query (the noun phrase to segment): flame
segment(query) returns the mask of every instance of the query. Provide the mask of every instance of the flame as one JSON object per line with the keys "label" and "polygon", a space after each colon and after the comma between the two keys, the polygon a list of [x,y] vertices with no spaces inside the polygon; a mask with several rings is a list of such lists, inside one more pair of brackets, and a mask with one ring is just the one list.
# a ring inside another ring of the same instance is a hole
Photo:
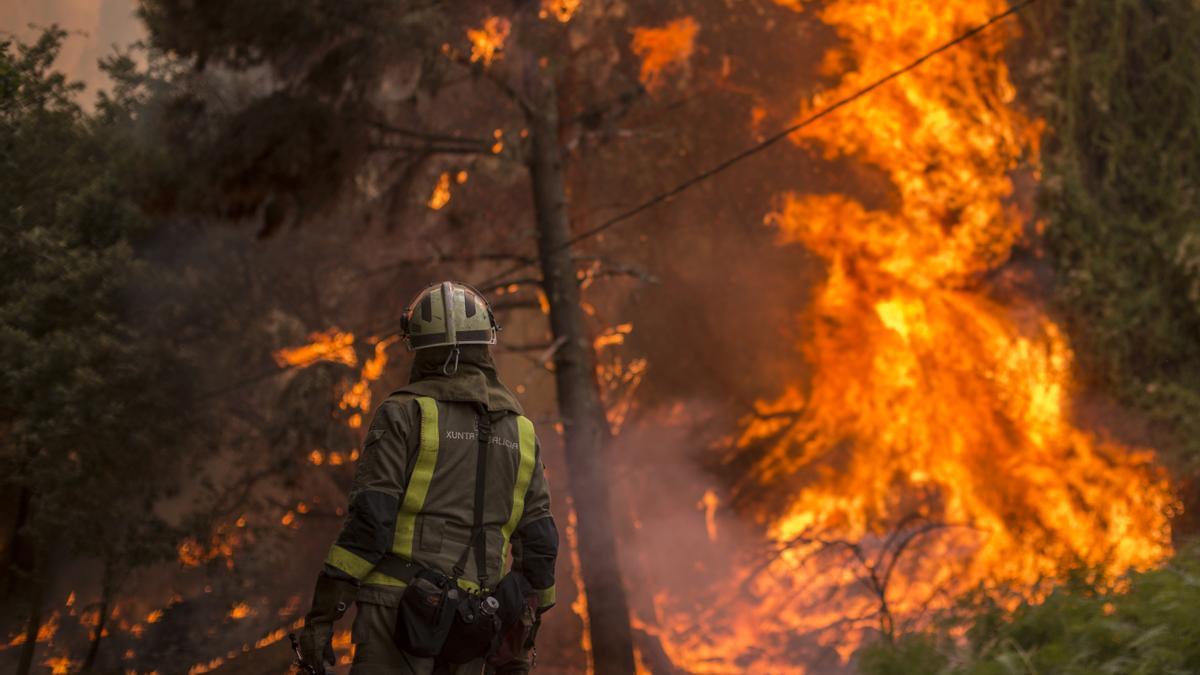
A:
{"label": "flame", "polygon": [[225,559],[226,567],[233,568],[233,553],[243,542],[243,536],[238,530],[241,526],[236,525],[232,528],[226,523],[221,523],[210,536],[207,544],[191,537],[185,538],[177,547],[177,559],[186,567],[194,567],[207,563],[220,557]]}
{"label": "flame", "polygon": [[[400,338],[394,336],[375,341],[373,356],[364,363],[360,373],[360,379],[344,393],[339,403],[339,407],[344,410],[357,409],[362,412],[352,414],[351,418],[358,415],[358,423],[349,422],[351,427],[356,428],[361,425],[361,414],[370,412],[372,397],[369,385],[381,377],[388,361],[387,349]],[[320,464],[315,460],[313,464]]]}
{"label": "flame", "polygon": [[[326,331],[310,334],[311,343],[299,347],[282,349],[275,353],[275,358],[280,367],[304,368],[320,361],[336,362],[355,368],[358,364],[354,334],[333,328]],[[359,380],[345,389],[339,401],[339,408],[348,412],[345,422],[353,430],[361,427],[364,414],[370,412],[372,397],[369,385],[381,377],[388,361],[387,349],[399,340],[398,335],[384,338],[370,337],[366,342],[373,345],[373,355],[364,362],[360,371]],[[306,456],[310,463],[319,466],[327,460],[330,465],[342,464],[343,458],[339,453],[330,453],[328,457],[319,449],[314,449]]]}
{"label": "flame", "polygon": [[72,668],[77,668],[81,663],[64,656],[55,656],[43,661],[43,665],[50,668],[52,675],[65,675],[71,672]]}
{"label": "flame", "polygon": [[207,662],[194,665],[187,671],[187,675],[202,675],[205,673],[215,670],[225,664],[225,658],[217,657]]}
{"label": "flame", "polygon": [[585,662],[587,666],[586,675],[595,675],[594,666],[592,658],[592,647],[586,591],[582,576],[581,564],[578,547],[577,518],[571,497],[566,498],[568,521],[565,531],[571,558],[572,580],[576,589],[576,596],[570,607],[572,611],[579,617],[582,625],[581,648],[585,656]]}
{"label": "flame", "polygon": [[[776,552],[741,575],[728,601],[699,619],[671,615],[668,598],[655,598],[664,648],[691,672],[726,672],[752,664],[757,672],[803,672],[792,655],[797,636],[837,653],[844,664],[867,636],[911,624],[973,586],[1011,584],[1035,599],[1043,579],[1057,579],[1074,563],[1095,566],[1110,577],[1156,564],[1171,553],[1169,518],[1179,507],[1150,451],[1099,439],[1072,420],[1072,352],[1064,335],[1030,298],[990,298],[984,275],[999,273],[1023,233],[1023,216],[1009,203],[1014,189],[1009,174],[1037,155],[1042,123],[1013,109],[1015,94],[1002,54],[1015,29],[1009,24],[978,36],[840,111],[836,122],[811,125],[792,138],[833,158],[851,157],[886,174],[896,190],[887,208],[872,208],[848,194],[787,194],[767,221],[778,229],[780,243],[799,242],[825,260],[828,274],[802,319],[807,338],[798,348],[812,369],[811,382],[791,384],[774,400],[758,401],[745,419],[733,455],[752,458],[752,470],[736,491],[766,526]],[[842,98],[1006,8],[1004,0],[886,3],[871,0],[838,0],[822,6],[820,18],[838,31],[845,55],[825,60],[845,70],[838,85],[813,97],[798,116]],[[702,639],[693,628],[700,621],[710,624]]]}
{"label": "flame", "polygon": [[655,91],[664,84],[663,74],[669,70],[680,70],[687,66],[694,49],[695,38],[699,31],[699,24],[690,16],[668,22],[663,28],[640,27],[634,29],[631,50],[642,60],[639,79],[648,90]]}
{"label": "flame", "polygon": [[600,334],[594,341],[593,345],[594,349],[599,350],[609,346],[623,344],[626,336],[632,332],[632,323],[624,323],[609,329]]}
{"label": "flame", "polygon": [[[57,633],[59,625],[60,613],[55,611],[47,620],[39,626],[36,638],[36,642],[47,642],[53,639]],[[26,634],[23,629],[22,631],[11,637],[8,642],[0,646],[0,651],[2,651],[25,644],[26,640]]]}
{"label": "flame", "polygon": [[451,197],[451,176],[449,172],[442,172],[426,204],[432,210],[439,210],[446,206],[450,201]]}
{"label": "flame", "polygon": [[310,344],[298,347],[281,349],[275,353],[275,360],[280,367],[304,368],[320,361],[338,362],[354,368],[357,364],[357,356],[353,348],[355,338],[352,333],[342,332],[334,327],[326,331],[309,334]]}
{"label": "flame", "polygon": [[233,620],[240,620],[252,615],[254,613],[250,606],[244,602],[239,602],[233,606],[227,614],[227,617]]}
{"label": "flame", "polygon": [[719,500],[715,492],[711,488],[704,493],[696,508],[702,509],[705,514],[705,520],[706,530],[708,537],[711,542],[716,542],[718,537],[717,527],[715,518],[716,510],[719,505]]}
{"label": "flame", "polygon": [[511,28],[510,22],[506,19],[494,16],[486,19],[482,27],[475,29],[467,29],[467,38],[471,43],[471,51],[469,59],[472,63],[479,62],[488,67],[495,59],[499,58]]}
{"label": "flame", "polygon": [[[1103,442],[1075,427],[1070,418],[1071,350],[1057,327],[1032,306],[1012,310],[987,297],[977,279],[1005,262],[1022,233],[1022,215],[1005,204],[1013,189],[1008,173],[1036,149],[1042,122],[1025,118],[1009,106],[1015,95],[1002,56],[1004,32],[989,32],[968,48],[955,50],[874,95],[869,104],[848,107],[837,125],[813,125],[796,140],[820,144],[828,156],[853,156],[886,172],[898,191],[896,209],[871,210],[847,195],[789,195],[772,219],[784,242],[801,242],[827,260],[830,272],[811,309],[810,337],[801,349],[816,371],[807,397],[794,388],[761,410],[803,410],[788,429],[760,415],[747,420],[740,445],[768,442],[771,447],[757,466],[759,483],[799,478],[807,483],[772,529],[778,541],[790,540],[806,530],[832,530],[851,539],[863,538],[878,523],[905,517],[904,492],[934,493],[941,504],[922,515],[972,526],[987,535],[975,547],[965,582],[1011,580],[1028,584],[1060,572],[1064,560],[1101,565],[1112,575],[1153,564],[1170,553],[1167,518],[1174,504],[1166,483],[1151,467],[1152,453]],[[859,68],[810,104],[842,97],[906,63],[911,53],[930,50],[966,25],[978,24],[1005,7],[1000,1],[905,6],[910,11],[876,15],[864,0],[845,0],[824,8],[821,18],[838,29]],[[845,470],[813,480],[804,478],[832,459],[846,439],[853,439]]]}
{"label": "flame", "polygon": [[546,18],[552,16],[558,21],[562,23],[568,23],[574,16],[582,4],[582,0],[542,0],[541,7],[539,14],[539,18]]}
{"label": "flame", "polygon": [[618,433],[634,407],[634,395],[641,383],[647,368],[647,360],[643,358],[634,358],[627,361],[615,350],[608,349],[624,344],[625,337],[633,331],[632,323],[624,323],[608,329],[594,339],[593,348],[597,355],[596,372],[610,427],[614,435]]}

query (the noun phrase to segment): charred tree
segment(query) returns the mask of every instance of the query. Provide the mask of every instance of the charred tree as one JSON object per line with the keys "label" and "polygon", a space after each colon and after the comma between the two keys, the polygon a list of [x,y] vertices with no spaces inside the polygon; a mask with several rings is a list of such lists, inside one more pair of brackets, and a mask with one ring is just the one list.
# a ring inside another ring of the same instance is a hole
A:
{"label": "charred tree", "polygon": [[100,602],[97,610],[98,614],[98,619],[93,631],[89,647],[83,666],[83,672],[89,672],[94,669],[100,648],[102,639],[106,630],[106,624],[110,609],[110,604],[114,589],[111,566],[106,566],[105,575]]}
{"label": "charred tree", "polygon": [[595,374],[594,354],[581,307],[581,290],[572,257],[565,167],[559,136],[558,98],[554,83],[545,77],[529,113],[531,150],[529,161],[543,289],[548,300],[551,329],[558,346],[554,353],[556,396],[562,422],[570,487],[577,516],[580,566],[587,596],[595,672],[603,673],[631,673],[635,671],[628,604],[618,561],[609,494],[611,484],[605,454],[611,434]]}
{"label": "charred tree", "polygon": [[42,584],[36,582],[31,598],[30,614],[26,626],[25,641],[22,647],[16,675],[28,675],[32,670],[34,655],[36,651],[38,635],[41,624],[41,619],[43,599]]}

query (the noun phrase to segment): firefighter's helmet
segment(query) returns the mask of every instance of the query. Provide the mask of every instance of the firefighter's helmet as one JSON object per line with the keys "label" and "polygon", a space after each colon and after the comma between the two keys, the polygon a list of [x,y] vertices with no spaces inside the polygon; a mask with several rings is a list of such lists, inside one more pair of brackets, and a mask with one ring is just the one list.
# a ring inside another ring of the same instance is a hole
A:
{"label": "firefighter's helmet", "polygon": [[481,344],[495,344],[499,328],[490,305],[479,291],[461,282],[446,281],[426,287],[415,297],[402,317],[402,329],[410,351],[446,345]]}

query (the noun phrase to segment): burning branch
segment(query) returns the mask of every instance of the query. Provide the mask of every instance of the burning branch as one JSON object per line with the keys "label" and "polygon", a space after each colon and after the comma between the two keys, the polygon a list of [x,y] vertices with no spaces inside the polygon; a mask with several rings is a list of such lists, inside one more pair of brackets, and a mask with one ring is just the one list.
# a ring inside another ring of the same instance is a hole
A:
{"label": "burning branch", "polygon": [[[888,536],[880,544],[873,544],[879,537],[871,536],[856,540],[821,535],[810,530],[782,543],[743,580],[742,587],[747,593],[759,576],[773,569],[787,554],[799,551],[799,556],[790,561],[797,566],[813,563],[826,552],[841,550],[847,553],[856,570],[855,575],[858,583],[873,599],[875,611],[856,617],[852,622],[874,619],[878,622],[878,629],[885,639],[892,641],[896,633],[896,618],[889,594],[894,572],[911,547],[920,539],[936,532],[953,528],[978,529],[966,524],[936,522],[919,513],[910,513],[888,529]],[[907,598],[906,606],[913,603],[913,598]],[[920,604],[927,607],[928,601]]]}

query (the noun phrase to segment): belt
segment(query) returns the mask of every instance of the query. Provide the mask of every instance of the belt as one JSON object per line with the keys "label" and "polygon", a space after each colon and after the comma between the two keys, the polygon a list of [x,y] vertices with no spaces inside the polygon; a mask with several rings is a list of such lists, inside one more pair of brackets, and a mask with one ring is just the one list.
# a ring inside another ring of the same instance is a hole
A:
{"label": "belt", "polygon": [[389,553],[384,556],[375,567],[375,570],[401,581],[407,585],[411,584],[418,572],[427,568],[419,563],[397,555]]}
{"label": "belt", "polygon": [[[450,582],[451,577],[412,560],[389,552],[379,561],[374,570],[400,581],[407,585],[411,584],[416,575],[423,570],[428,570]],[[456,583],[460,588],[472,592],[481,590],[478,584],[467,579],[459,578]]]}

